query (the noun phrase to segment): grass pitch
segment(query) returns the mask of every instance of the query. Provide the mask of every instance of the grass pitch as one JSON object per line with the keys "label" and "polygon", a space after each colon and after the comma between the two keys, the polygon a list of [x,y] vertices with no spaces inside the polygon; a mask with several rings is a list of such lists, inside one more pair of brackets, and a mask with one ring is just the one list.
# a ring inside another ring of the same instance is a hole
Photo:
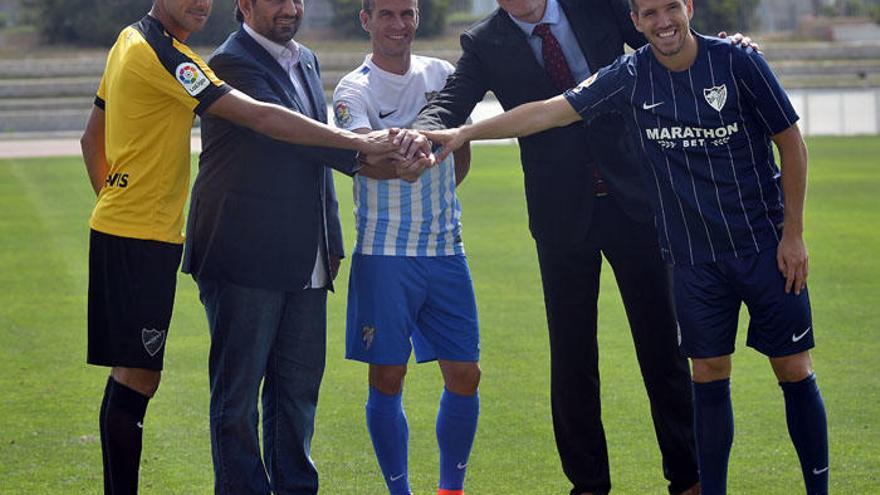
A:
{"label": "grass pitch", "polygon": [[[102,479],[97,416],[107,371],[84,365],[88,219],[94,200],[79,158],[0,160],[0,493],[99,493]],[[569,492],[555,450],[549,410],[549,356],[539,275],[532,240],[529,236],[516,147],[476,147],[472,172],[460,190],[466,247],[476,287],[482,334],[482,415],[466,484],[470,494],[560,494]],[[811,154],[806,236],[811,255],[810,285],[816,332],[815,365],[828,409],[833,493],[880,494],[880,418],[878,321],[880,220],[880,138],[821,138],[808,141]],[[144,494],[208,494],[213,482],[208,432],[207,325],[193,280],[181,274],[163,382],[147,416],[141,482]],[[604,413],[615,494],[666,494],[649,412],[622,307],[610,270],[603,273],[600,306],[600,336]],[[337,293],[329,298],[328,357],[312,453],[321,474],[322,494],[381,494],[384,488],[363,421],[366,381],[366,366],[343,360],[347,264],[343,264]],[[742,334],[734,361],[733,390],[737,429],[730,470],[730,493],[802,494],[800,472],[785,427],[782,397],[766,360],[745,346]],[[433,424],[442,383],[434,363],[411,367],[404,399],[410,425],[410,474],[415,494],[433,492],[438,470]],[[336,177],[348,250],[354,237],[348,178]]]}

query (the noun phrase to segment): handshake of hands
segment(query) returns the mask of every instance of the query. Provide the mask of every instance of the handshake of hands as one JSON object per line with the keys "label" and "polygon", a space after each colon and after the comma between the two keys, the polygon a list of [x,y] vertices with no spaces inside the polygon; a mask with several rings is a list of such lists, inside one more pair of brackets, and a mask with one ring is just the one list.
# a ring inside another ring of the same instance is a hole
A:
{"label": "handshake of hands", "polygon": [[[361,141],[358,146],[359,158],[362,166],[360,173],[373,179],[387,179],[398,178],[411,182],[418,180],[424,170],[442,162],[451,152],[460,147],[460,143],[453,148],[449,147],[454,140],[450,137],[458,133],[456,129],[445,131],[418,131],[406,129],[391,128],[360,135]],[[435,155],[432,149],[433,143],[442,144],[443,148],[439,154]]]}

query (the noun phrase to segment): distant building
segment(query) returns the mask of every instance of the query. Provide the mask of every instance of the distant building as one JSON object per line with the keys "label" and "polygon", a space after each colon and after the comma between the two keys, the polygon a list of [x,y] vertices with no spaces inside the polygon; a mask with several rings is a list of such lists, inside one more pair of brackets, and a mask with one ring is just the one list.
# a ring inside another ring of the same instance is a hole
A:
{"label": "distant building", "polygon": [[826,0],[821,0],[817,2],[809,0],[761,0],[756,12],[757,30],[763,32],[796,31],[799,27],[800,19],[806,16],[814,15],[817,7],[823,3],[827,3]]}

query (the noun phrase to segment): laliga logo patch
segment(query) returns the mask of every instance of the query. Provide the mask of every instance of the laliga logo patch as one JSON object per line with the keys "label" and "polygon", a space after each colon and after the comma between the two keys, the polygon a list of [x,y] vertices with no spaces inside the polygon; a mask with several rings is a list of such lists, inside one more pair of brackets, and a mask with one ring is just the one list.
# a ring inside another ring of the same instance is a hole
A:
{"label": "laliga logo patch", "polygon": [[191,62],[184,62],[177,67],[175,71],[175,77],[183,86],[186,91],[192,96],[196,96],[209,85],[209,81],[202,71],[198,67],[197,65]]}
{"label": "laliga logo patch", "polygon": [[339,101],[334,107],[334,115],[338,126],[342,128],[346,128],[350,125],[352,121],[352,117],[349,109],[347,105],[344,101]]}
{"label": "laliga logo patch", "polygon": [[156,355],[162,347],[165,341],[167,330],[159,330],[142,328],[142,342],[148,354],[152,357]]}
{"label": "laliga logo patch", "polygon": [[708,104],[717,111],[720,112],[726,103],[727,95],[727,89],[726,84],[704,89],[704,96]]}

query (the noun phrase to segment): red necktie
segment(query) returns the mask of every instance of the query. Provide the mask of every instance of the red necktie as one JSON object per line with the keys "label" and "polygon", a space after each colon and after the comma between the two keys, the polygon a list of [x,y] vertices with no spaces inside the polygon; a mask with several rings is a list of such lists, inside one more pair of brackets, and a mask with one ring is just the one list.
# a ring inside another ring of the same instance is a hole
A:
{"label": "red necktie", "polygon": [[[552,33],[548,23],[541,23],[534,27],[533,34],[542,39],[542,53],[545,69],[553,82],[557,90],[561,93],[574,87],[576,83],[558,40]],[[599,171],[598,166],[594,164],[593,171],[596,196],[606,196],[610,191]]]}
{"label": "red necktie", "polygon": [[553,35],[550,29],[550,25],[546,23],[541,23],[534,28],[533,34],[542,38],[542,53],[544,61],[545,69],[555,85],[557,90],[563,92],[574,87],[576,83],[557,38]]}

